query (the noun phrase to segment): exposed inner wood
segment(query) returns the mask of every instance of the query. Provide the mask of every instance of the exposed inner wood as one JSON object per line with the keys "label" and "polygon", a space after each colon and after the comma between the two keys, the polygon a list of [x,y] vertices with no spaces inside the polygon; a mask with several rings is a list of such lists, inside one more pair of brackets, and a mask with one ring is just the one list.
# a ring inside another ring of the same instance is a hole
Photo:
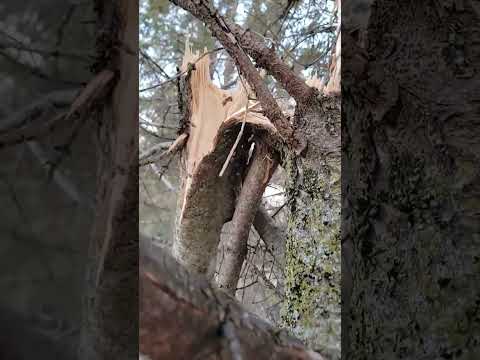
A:
{"label": "exposed inner wood", "polygon": [[[189,173],[193,175],[195,169],[198,164],[206,155],[212,151],[215,145],[215,140],[221,125],[225,123],[232,125],[242,120],[246,109],[245,105],[252,94],[251,90],[247,84],[240,82],[234,90],[223,90],[217,87],[210,79],[210,58],[192,49],[187,41],[182,67],[182,71],[187,71],[190,64],[194,64],[194,69],[191,73],[190,83],[192,94],[190,128],[190,137],[187,146],[187,168]],[[254,124],[274,132],[275,128],[268,119],[260,114],[249,112],[245,119],[246,123]],[[258,101],[248,105],[249,109],[259,108]]]}
{"label": "exposed inner wood", "polygon": [[[277,130],[268,119],[259,113],[260,105],[253,98],[252,91],[243,81],[232,91],[219,89],[210,79],[210,59],[202,53],[193,51],[187,41],[184,59],[181,70],[188,73],[191,98],[189,104],[188,139],[182,154],[182,184],[177,207],[177,224],[174,244],[172,252],[177,260],[193,272],[207,273],[209,263],[217,248],[223,224],[232,218],[237,190],[242,180],[247,164],[246,158],[248,154],[247,141],[253,127],[275,134]],[[243,123],[245,134],[239,136],[239,123]]]}

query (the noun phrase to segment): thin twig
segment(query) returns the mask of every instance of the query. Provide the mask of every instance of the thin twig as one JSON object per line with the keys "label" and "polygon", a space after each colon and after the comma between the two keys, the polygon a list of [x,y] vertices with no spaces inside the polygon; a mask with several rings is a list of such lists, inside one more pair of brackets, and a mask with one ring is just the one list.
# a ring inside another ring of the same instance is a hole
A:
{"label": "thin twig", "polygon": [[147,154],[140,158],[139,162],[139,166],[143,166],[155,163],[156,162],[168,155],[174,154],[175,153],[182,149],[186,142],[188,137],[188,135],[184,133],[179,136],[168,149],[163,152],[156,157],[148,159],[150,157],[158,151],[154,151],[153,154]]}
{"label": "thin twig", "polygon": [[244,115],[243,118],[241,128],[238,134],[234,144],[231,149],[223,166],[219,174],[219,177],[222,177],[238,145],[243,134],[244,129],[249,108],[249,99],[247,98]]}
{"label": "thin twig", "polygon": [[[170,78],[164,82],[160,83],[161,84],[156,84],[146,88],[142,89],[139,90],[140,93],[143,92],[155,89],[163,86],[179,78],[193,69],[189,66],[187,69]],[[218,51],[223,50],[223,48],[217,48],[212,50],[204,53],[197,59],[195,61],[193,64],[194,65],[200,60],[207,55]]]}

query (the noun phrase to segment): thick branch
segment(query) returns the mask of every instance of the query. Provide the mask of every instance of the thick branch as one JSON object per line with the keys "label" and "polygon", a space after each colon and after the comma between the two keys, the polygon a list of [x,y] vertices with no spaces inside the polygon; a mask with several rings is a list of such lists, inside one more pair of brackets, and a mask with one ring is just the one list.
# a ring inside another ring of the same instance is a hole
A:
{"label": "thick branch", "polygon": [[247,253],[247,245],[250,229],[266,186],[276,166],[276,161],[270,158],[270,154],[269,150],[265,144],[259,143],[251,164],[243,184],[236,206],[232,221],[232,232],[228,239],[225,249],[224,260],[219,275],[218,282],[221,288],[225,288],[229,294],[234,295],[236,290],[242,266]]}
{"label": "thick branch", "polygon": [[[238,43],[245,51],[250,56],[255,60],[257,65],[263,68],[278,81],[287,92],[299,103],[304,102],[313,94],[313,89],[304,83],[306,82],[295,74],[277,55],[274,49],[270,49],[265,45],[264,40],[261,36],[249,30],[245,30],[240,26],[229,19],[223,17],[212,7],[208,1],[201,1],[199,5],[195,4],[189,0],[173,0],[171,1],[188,11],[205,23],[224,46],[227,47],[219,36],[218,31],[225,33],[224,36],[234,43]],[[232,57],[238,61],[237,54],[232,54],[229,52]],[[227,34],[233,34],[233,38]],[[208,13],[205,9],[209,9]]]}
{"label": "thick branch", "polygon": [[294,71],[284,62],[280,59],[273,48],[269,48],[265,45],[264,40],[260,35],[247,29],[247,31],[229,19],[225,18],[225,22],[230,30],[243,48],[255,61],[257,66],[264,68],[268,74],[273,76],[292,97],[299,103],[305,103],[314,94],[314,90],[306,84],[304,80],[294,73]]}
{"label": "thick branch", "polygon": [[297,340],[287,335],[286,332],[277,330],[256,316],[244,310],[234,299],[212,286],[206,279],[190,274],[162,249],[155,247],[155,253],[148,255],[141,249],[139,289],[140,302],[139,307],[139,351],[153,360],[166,359],[297,359],[322,359],[320,355],[308,350]]}

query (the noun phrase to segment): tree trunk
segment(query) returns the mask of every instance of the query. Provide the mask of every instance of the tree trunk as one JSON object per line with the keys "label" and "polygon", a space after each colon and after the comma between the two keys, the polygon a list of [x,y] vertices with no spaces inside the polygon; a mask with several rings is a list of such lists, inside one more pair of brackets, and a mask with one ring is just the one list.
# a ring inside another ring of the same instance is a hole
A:
{"label": "tree trunk", "polygon": [[478,290],[469,286],[480,282],[478,268],[478,225],[480,181],[478,164],[480,151],[478,71],[479,57],[477,36],[480,30],[479,13],[472,2],[412,2],[390,1],[376,1],[373,8],[367,35],[368,50],[355,49],[355,41],[349,37],[343,48],[349,56],[343,63],[342,81],[345,123],[343,137],[344,147],[343,168],[344,184],[350,184],[343,199],[345,244],[352,249],[352,267],[359,270],[352,274],[351,297],[347,304],[343,322],[350,326],[343,331],[346,339],[342,349],[348,359],[382,358],[437,359],[444,358],[475,359],[480,352],[478,340]]}
{"label": "tree trunk", "polygon": [[290,156],[286,163],[288,181],[286,190],[289,201],[289,218],[285,258],[286,264],[286,299],[283,314],[283,319],[286,325],[293,329],[295,335],[305,341],[307,345],[329,358],[339,359],[340,355],[341,272],[340,261],[340,235],[341,193],[340,189],[341,157],[340,138],[341,130],[340,97],[326,97],[320,95],[318,99],[314,99],[309,106],[297,109],[296,120],[297,128],[296,133],[306,137],[309,144],[304,158]]}
{"label": "tree trunk", "polygon": [[122,0],[97,2],[101,35],[98,40],[97,72],[106,68],[113,70],[117,75],[118,81],[110,96],[106,99],[99,111],[99,146],[98,153],[99,161],[96,212],[96,218],[90,242],[90,265],[88,270],[87,289],[88,293],[85,305],[85,321],[80,359],[135,359],[139,356],[136,341],[138,326],[138,169],[138,59],[137,55],[138,43],[138,1]]}
{"label": "tree trunk", "polygon": [[141,256],[140,285],[140,327],[139,334],[140,352],[153,360],[170,359],[273,359],[322,360],[321,356],[305,348],[301,342],[287,335],[284,331],[275,329],[255,315],[247,312],[231,297],[212,286],[206,278],[199,277],[188,272],[163,250],[158,249]]}

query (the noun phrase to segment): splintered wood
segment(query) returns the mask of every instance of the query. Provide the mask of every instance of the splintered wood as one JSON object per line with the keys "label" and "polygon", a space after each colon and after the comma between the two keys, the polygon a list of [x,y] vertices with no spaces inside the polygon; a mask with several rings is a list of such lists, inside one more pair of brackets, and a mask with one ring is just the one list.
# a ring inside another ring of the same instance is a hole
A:
{"label": "splintered wood", "polygon": [[[232,91],[223,90],[217,87],[210,79],[210,60],[208,56],[193,51],[187,41],[182,67],[182,71],[187,71],[189,64],[194,64],[195,70],[191,72],[190,84],[192,96],[191,107],[190,134],[187,146],[187,171],[192,175],[199,162],[209,153],[213,150],[217,141],[217,135],[222,124],[230,126],[242,121],[246,110],[246,104],[251,93],[250,87],[241,83]],[[256,125],[272,132],[276,132],[275,128],[268,119],[257,113],[249,111],[244,121]],[[260,108],[258,102],[253,101],[248,110]]]}

